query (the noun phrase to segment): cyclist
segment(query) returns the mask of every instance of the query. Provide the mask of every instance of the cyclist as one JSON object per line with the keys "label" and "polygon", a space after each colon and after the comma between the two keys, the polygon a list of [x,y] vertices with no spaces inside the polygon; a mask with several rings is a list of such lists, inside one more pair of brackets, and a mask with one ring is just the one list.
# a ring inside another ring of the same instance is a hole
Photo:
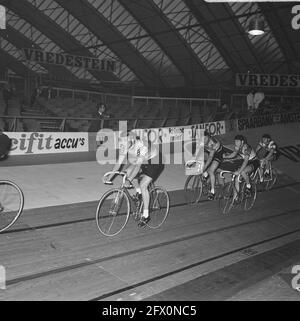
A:
{"label": "cyclist", "polygon": [[[3,132],[1,127],[0,129],[0,161],[5,159],[9,156],[8,155],[11,148],[11,144],[12,142],[10,138],[5,134]],[[0,202],[0,212],[3,211],[3,207]]]}
{"label": "cyclist", "polygon": [[211,184],[211,190],[208,196],[208,200],[213,200],[215,197],[215,180],[216,182],[215,173],[219,166],[223,161],[224,148],[222,144],[219,140],[214,137],[212,137],[208,131],[204,131],[204,148],[207,153],[208,153],[208,157],[205,163],[203,170],[203,174],[204,178],[207,178],[209,174],[209,176]]}
{"label": "cyclist", "polygon": [[250,195],[251,190],[251,186],[249,178],[249,174],[257,169],[260,165],[260,163],[253,148],[248,144],[246,138],[241,135],[236,135],[234,139],[235,147],[232,153],[228,155],[224,155],[224,159],[231,159],[237,157],[235,156],[239,156],[244,160],[240,168],[233,173],[236,175],[235,184],[235,188],[233,197],[235,202],[236,202],[237,193],[239,192],[239,181],[238,176],[241,175],[244,179],[246,183],[246,188],[245,192]]}
{"label": "cyclist", "polygon": [[0,128],[0,160],[3,160],[7,158],[10,150],[11,148],[11,140],[7,135],[3,133],[2,128]]}
{"label": "cyclist", "polygon": [[[125,136],[125,140],[123,137],[120,150],[119,161],[115,165],[112,171],[118,171],[121,167],[125,159],[127,158],[128,162],[126,170],[127,175],[130,182],[140,174],[142,177],[136,189],[139,199],[142,199],[144,204],[143,209],[143,213],[138,226],[141,227],[145,226],[150,220],[149,213],[149,205],[150,199],[148,187],[151,182],[157,180],[164,168],[163,163],[155,164],[151,164],[150,160],[160,154],[157,149],[157,148],[151,145],[147,141],[141,140],[139,136],[132,132],[123,133]],[[112,174],[104,184],[112,184],[111,179],[112,181],[114,175]],[[132,188],[132,185],[128,186]]]}
{"label": "cyclist", "polygon": [[272,139],[270,135],[268,134],[263,134],[262,137],[261,141],[259,143],[256,148],[256,153],[258,153],[262,150],[264,152],[264,156],[260,159],[262,168],[266,168],[265,173],[266,176],[270,176],[270,163],[277,160],[279,157],[279,153],[277,145]]}

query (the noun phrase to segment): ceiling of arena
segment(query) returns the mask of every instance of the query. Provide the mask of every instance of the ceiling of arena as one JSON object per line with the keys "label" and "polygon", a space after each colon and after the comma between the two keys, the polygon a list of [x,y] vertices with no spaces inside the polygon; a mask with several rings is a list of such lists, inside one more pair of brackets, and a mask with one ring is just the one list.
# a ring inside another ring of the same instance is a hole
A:
{"label": "ceiling of arena", "polygon": [[[300,41],[299,32],[291,29],[291,3],[257,3],[253,2],[208,4],[203,0],[19,0],[0,0],[7,9],[7,30],[0,30],[0,61],[14,73],[22,75],[29,73],[48,74],[63,79],[82,79],[97,82],[123,83],[151,87],[175,87],[188,86],[197,88],[205,85],[212,86],[221,86],[229,84],[236,72],[279,73],[294,73],[300,70]],[[115,73],[87,70],[81,68],[56,66],[25,61],[20,49],[25,47],[60,53],[68,53],[97,58],[115,59],[117,68]],[[249,21],[256,15],[263,16],[265,21],[265,33],[261,36],[251,36],[247,33]]]}

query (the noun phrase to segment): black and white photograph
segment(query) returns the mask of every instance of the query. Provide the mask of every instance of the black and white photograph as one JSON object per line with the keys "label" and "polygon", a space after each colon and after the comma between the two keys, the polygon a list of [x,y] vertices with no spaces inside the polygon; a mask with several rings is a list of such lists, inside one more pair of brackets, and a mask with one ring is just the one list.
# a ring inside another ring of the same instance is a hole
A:
{"label": "black and white photograph", "polygon": [[[97,301],[95,317],[124,319],[175,317],[182,319],[203,317],[202,303],[210,301],[300,301],[300,5],[300,1],[256,0],[0,0],[0,305],[6,301]],[[212,313],[219,308],[205,307]]]}

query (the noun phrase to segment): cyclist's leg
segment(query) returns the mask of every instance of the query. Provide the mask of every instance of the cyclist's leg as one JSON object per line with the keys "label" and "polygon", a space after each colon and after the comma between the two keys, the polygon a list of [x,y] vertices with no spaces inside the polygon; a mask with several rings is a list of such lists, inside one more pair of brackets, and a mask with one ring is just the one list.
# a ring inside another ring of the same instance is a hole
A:
{"label": "cyclist's leg", "polygon": [[142,195],[144,203],[144,207],[142,216],[141,221],[138,226],[144,226],[149,220],[150,219],[149,214],[149,207],[150,197],[148,187],[151,182],[155,182],[162,172],[164,168],[164,164],[152,164],[148,165],[142,165],[141,170],[142,178],[140,182],[140,186],[142,191]]}
{"label": "cyclist's leg", "polygon": [[140,170],[140,165],[135,164],[131,164],[126,168],[125,172],[127,173],[127,178],[131,183],[133,180],[138,174]]}
{"label": "cyclist's leg", "polygon": [[235,201],[237,198],[238,192],[239,194],[240,186],[239,178],[237,175],[235,178],[235,187],[233,191],[233,200]]}
{"label": "cyclist's leg", "polygon": [[241,173],[241,177],[242,176],[246,183],[246,187],[249,189],[251,188],[249,176],[253,170],[253,166],[251,164],[247,166],[246,167]]}
{"label": "cyclist's leg", "polygon": [[214,159],[208,171],[210,179],[211,185],[211,189],[210,194],[211,192],[211,199],[215,194],[215,180],[216,182],[215,173],[216,171],[219,166],[219,162],[215,160]]}
{"label": "cyclist's leg", "polygon": [[150,183],[152,182],[152,178],[144,174],[140,182],[140,186],[142,193],[143,201],[144,205],[142,217],[148,218],[149,214],[149,205],[150,199],[149,192],[148,188]]}

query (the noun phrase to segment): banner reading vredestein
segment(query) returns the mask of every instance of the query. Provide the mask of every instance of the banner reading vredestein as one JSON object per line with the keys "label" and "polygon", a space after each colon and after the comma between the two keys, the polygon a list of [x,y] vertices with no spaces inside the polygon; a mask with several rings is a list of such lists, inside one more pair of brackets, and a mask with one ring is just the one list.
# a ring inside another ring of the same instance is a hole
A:
{"label": "banner reading vredestein", "polygon": [[60,65],[70,67],[74,67],[83,68],[89,70],[94,70],[112,72],[116,72],[116,61],[107,59],[99,59],[90,57],[86,57],[64,53],[60,53],[48,52],[36,49],[28,48],[23,48],[22,51],[25,61],[33,61],[39,63],[43,63],[56,65]]}
{"label": "banner reading vredestein", "polygon": [[249,74],[251,73],[242,74],[238,73],[240,74],[236,74],[236,86],[239,87],[280,87],[289,88],[287,87],[295,88],[300,87],[300,74],[291,74],[287,75],[273,74]]}
{"label": "banner reading vredestein", "polygon": [[10,132],[6,133],[12,140],[12,145],[10,155],[24,155],[51,154],[58,153],[81,152],[88,152],[89,150],[88,133],[84,133],[64,132],[65,133],[55,132]]}

